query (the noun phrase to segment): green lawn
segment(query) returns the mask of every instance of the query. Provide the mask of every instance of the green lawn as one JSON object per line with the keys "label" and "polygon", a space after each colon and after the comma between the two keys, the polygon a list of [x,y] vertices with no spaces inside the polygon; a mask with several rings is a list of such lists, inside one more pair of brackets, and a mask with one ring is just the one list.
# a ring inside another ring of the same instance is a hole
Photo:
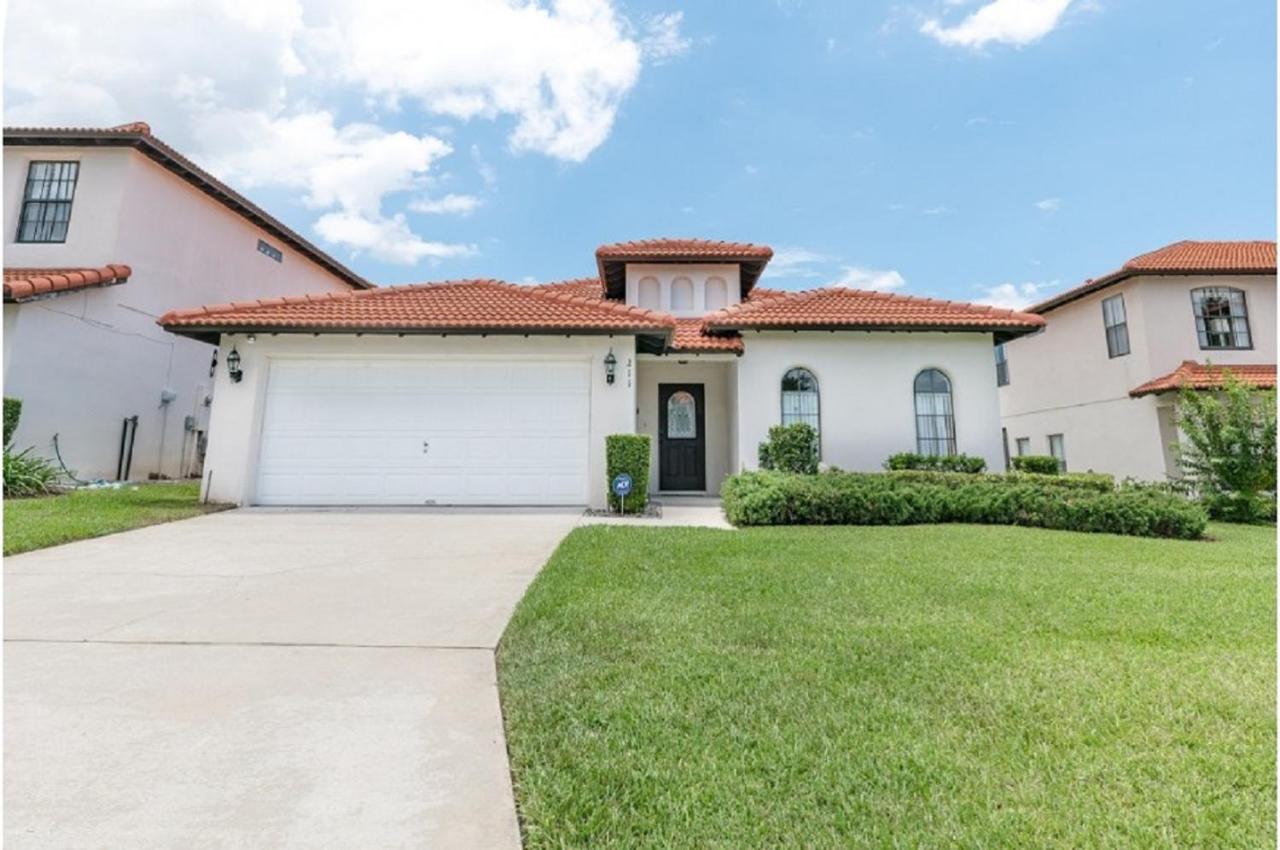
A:
{"label": "green lawn", "polygon": [[1003,527],[946,526],[716,530],[589,527],[570,534],[523,599],[499,649],[499,680],[526,848],[956,848],[1271,847],[1275,845],[1275,528],[1213,525],[1213,542],[1169,541]]}
{"label": "green lawn", "polygon": [[145,484],[114,489],[78,490],[61,495],[26,499],[6,499],[4,503],[4,554],[8,555],[155,524],[188,518],[227,507],[226,505],[198,503],[199,484],[194,482]]}

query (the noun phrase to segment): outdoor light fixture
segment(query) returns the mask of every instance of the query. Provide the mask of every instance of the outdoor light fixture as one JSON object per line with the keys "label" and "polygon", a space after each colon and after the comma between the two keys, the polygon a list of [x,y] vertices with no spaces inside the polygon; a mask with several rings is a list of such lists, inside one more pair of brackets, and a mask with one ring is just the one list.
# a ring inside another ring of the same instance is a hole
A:
{"label": "outdoor light fixture", "polygon": [[240,367],[240,356],[234,346],[232,350],[227,356],[226,361],[229,375],[233,383],[239,383],[242,379],[243,373]]}
{"label": "outdoor light fixture", "polygon": [[218,356],[216,348],[213,353],[209,369],[209,376],[211,379],[215,377],[217,365],[218,365]]}
{"label": "outdoor light fixture", "polygon": [[615,373],[617,360],[611,348],[604,359],[605,372],[607,384],[612,385],[615,380]]}

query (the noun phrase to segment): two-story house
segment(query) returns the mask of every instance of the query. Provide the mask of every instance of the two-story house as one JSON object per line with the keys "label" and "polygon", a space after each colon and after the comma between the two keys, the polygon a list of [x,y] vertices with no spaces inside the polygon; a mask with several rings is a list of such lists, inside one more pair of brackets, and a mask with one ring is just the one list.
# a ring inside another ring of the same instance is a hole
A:
{"label": "two-story house", "polygon": [[789,293],[756,286],[773,253],[767,246],[691,239],[655,239],[605,245],[596,250],[594,276],[537,286],[519,286],[492,280],[456,281],[178,311],[161,319],[170,332],[235,351],[237,368],[219,368],[204,486],[212,499],[243,504],[604,504],[606,489],[605,436],[620,432],[652,435],[651,492],[716,494],[725,475],[757,466],[758,447],[774,425],[805,421],[818,430],[822,461],[850,470],[877,470],[895,451],[980,455],[994,468],[1002,462],[997,392],[991,377],[992,346],[1041,327],[1040,316],[989,307],[837,287]]}
{"label": "two-story house", "polygon": [[154,323],[164,312],[194,303],[225,303],[253,297],[348,292],[370,284],[282,223],[152,135],[146,123],[103,129],[12,128],[4,130],[4,394],[25,404],[14,444],[63,461],[82,480],[198,475],[212,389],[213,345],[167,334]]}
{"label": "two-story house", "polygon": [[1223,367],[1255,386],[1276,386],[1276,246],[1274,241],[1182,241],[1133,258],[1118,269],[1028,308],[1047,320],[1043,330],[997,347],[996,372],[1007,451],[1014,455],[1052,454],[1069,470],[1106,472],[1142,480],[1162,480],[1178,476],[1176,398],[1179,387],[1210,390],[1219,384]]}

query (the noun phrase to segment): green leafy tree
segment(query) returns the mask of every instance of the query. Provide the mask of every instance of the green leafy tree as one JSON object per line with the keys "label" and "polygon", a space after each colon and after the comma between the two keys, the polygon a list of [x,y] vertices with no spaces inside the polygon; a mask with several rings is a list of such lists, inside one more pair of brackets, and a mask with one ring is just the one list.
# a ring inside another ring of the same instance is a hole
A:
{"label": "green leafy tree", "polygon": [[1217,518],[1241,521],[1255,521],[1274,514],[1274,492],[1276,488],[1276,394],[1274,389],[1262,389],[1246,385],[1228,370],[1223,370],[1223,385],[1217,392],[1181,389],[1177,411],[1183,442],[1176,446],[1185,482],[1205,500],[1212,514]]}

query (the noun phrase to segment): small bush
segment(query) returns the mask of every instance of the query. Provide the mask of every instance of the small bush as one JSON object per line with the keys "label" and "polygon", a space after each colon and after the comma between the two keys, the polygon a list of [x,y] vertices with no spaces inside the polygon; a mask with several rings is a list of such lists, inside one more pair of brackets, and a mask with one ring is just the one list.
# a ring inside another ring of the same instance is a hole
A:
{"label": "small bush", "polygon": [[1085,487],[1049,485],[1016,477],[994,481],[970,478],[948,484],[906,478],[904,473],[823,473],[819,475],[792,475],[775,472],[740,473],[727,479],[722,490],[723,507],[730,522],[740,526],[763,525],[897,525],[954,522],[1027,526],[1079,531],[1190,539],[1202,537],[1208,519],[1202,507],[1175,494],[1143,489],[1098,490]]}
{"label": "small bush", "polygon": [[633,479],[633,490],[626,498],[626,508],[628,512],[641,511],[647,506],[650,462],[650,436],[641,434],[615,434],[606,437],[608,501],[612,510],[621,510],[621,501],[612,493],[612,481],[618,474],[626,472]]}
{"label": "small bush", "polygon": [[6,497],[27,497],[50,494],[58,491],[62,475],[50,460],[31,454],[32,447],[15,453],[7,445],[3,449],[3,492]]}
{"label": "small bush", "polygon": [[3,401],[3,446],[10,446],[19,422],[22,408],[22,401],[18,399],[5,397]]}
{"label": "small bush", "polygon": [[1274,494],[1239,492],[1237,493],[1212,493],[1204,495],[1201,500],[1212,519],[1227,522],[1255,524],[1274,524],[1277,519],[1277,503]]}
{"label": "small bush", "polygon": [[1061,468],[1057,458],[1047,455],[1025,455],[1011,458],[1014,470],[1021,472],[1033,473],[1045,475],[1057,475],[1061,473]]}
{"label": "small bush", "polygon": [[818,470],[819,445],[817,431],[811,426],[805,423],[793,423],[788,425],[773,426],[769,430],[767,440],[759,445],[758,454],[759,465],[762,469],[803,474],[815,474]]}
{"label": "small bush", "polygon": [[986,461],[982,458],[963,454],[947,455],[924,455],[912,452],[902,452],[890,456],[885,463],[885,468],[892,471],[907,470],[923,470],[975,474],[982,473],[986,468]]}

